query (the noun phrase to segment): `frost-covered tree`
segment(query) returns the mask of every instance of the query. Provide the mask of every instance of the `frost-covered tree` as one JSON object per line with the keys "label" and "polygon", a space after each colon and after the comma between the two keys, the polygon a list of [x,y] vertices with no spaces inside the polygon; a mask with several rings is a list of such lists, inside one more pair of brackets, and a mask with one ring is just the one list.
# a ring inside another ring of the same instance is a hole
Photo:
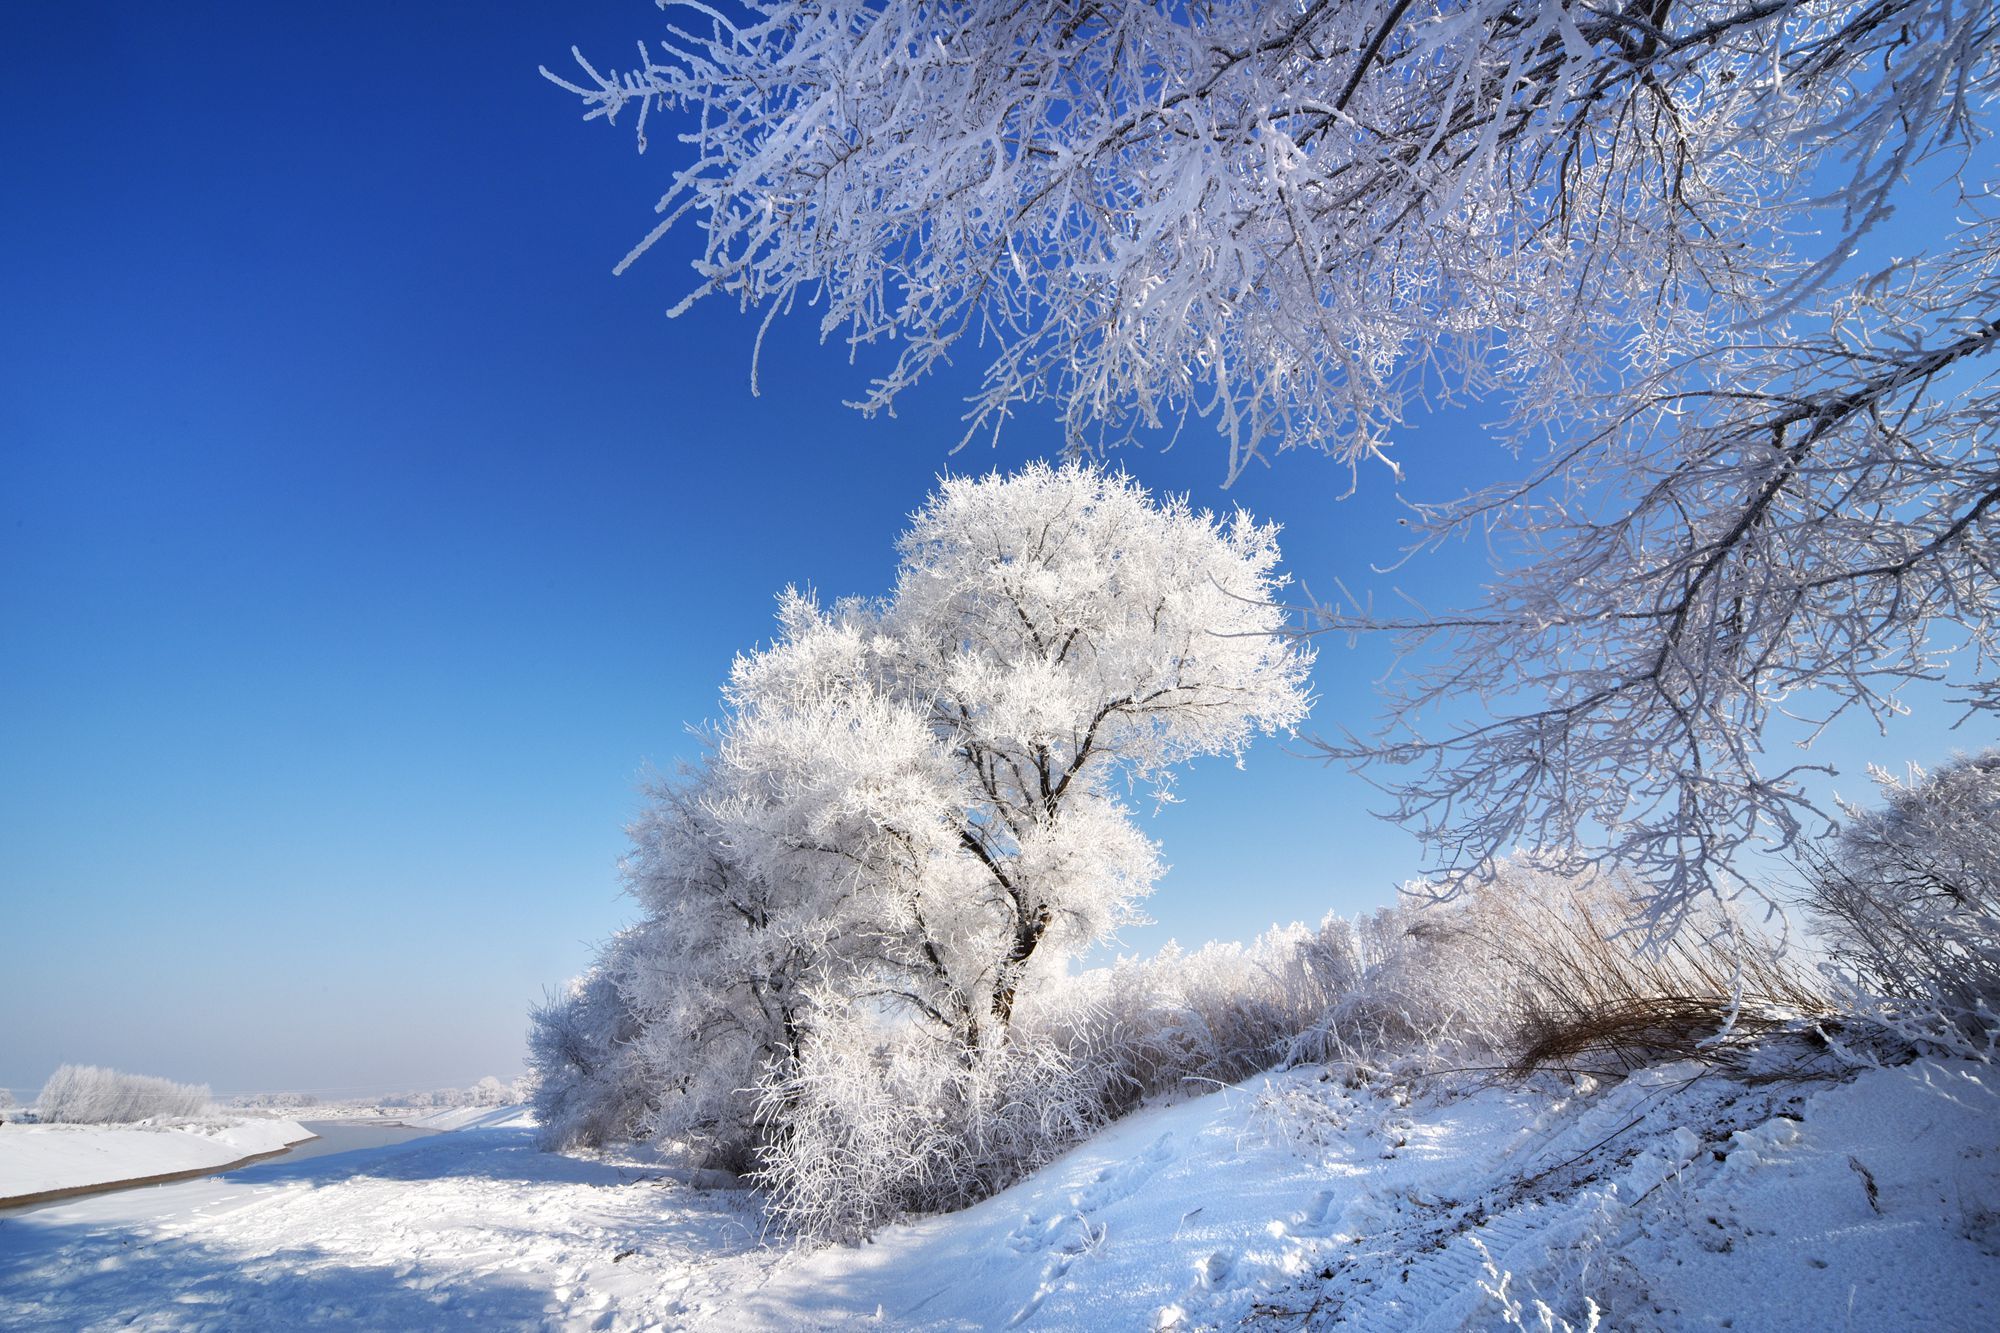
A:
{"label": "frost-covered tree", "polygon": [[[738,717],[788,766],[788,791],[807,795],[809,823],[853,830],[833,845],[881,898],[873,911],[894,929],[887,950],[894,970],[912,982],[904,999],[973,1048],[991,1028],[1005,1031],[1019,986],[1127,921],[1158,875],[1157,856],[1116,794],[1119,778],[1153,783],[1164,795],[1176,764],[1199,755],[1238,753],[1257,732],[1288,729],[1304,716],[1309,656],[1279,634],[1276,530],[1239,514],[1226,525],[1174,498],[1158,504],[1133,481],[1088,467],[1033,465],[1014,478],[950,479],[912,520],[894,593],[883,602],[845,601],[823,614],[796,597],[787,601],[779,643],[739,665],[731,690]],[[802,782],[834,761],[844,751],[849,775],[830,784]],[[881,746],[876,755],[855,755],[856,733]]]}
{"label": "frost-covered tree", "polygon": [[487,1075],[477,1081],[469,1091],[471,1103],[479,1106],[494,1107],[506,1105],[512,1101],[514,1091],[511,1085],[492,1075]]}
{"label": "frost-covered tree", "polygon": [[1021,993],[1060,975],[1065,962],[1133,917],[1161,871],[1155,846],[1135,826],[1119,792],[1137,783],[1167,797],[1175,767],[1197,756],[1239,754],[1256,734],[1290,729],[1305,716],[1310,652],[1284,631],[1276,530],[1238,513],[1226,522],[1091,466],[1034,464],[1015,477],[949,478],[911,520],[893,593],[824,606],[796,591],[781,596],[775,641],[737,659],[703,762],[660,788],[634,828],[628,881],[645,914],[600,968],[635,1024],[624,1044],[646,1070],[656,1131],[739,1169],[823,1080],[828,1061],[871,1060],[866,1033],[894,1046],[905,1073],[929,1057],[982,1073],[917,1080],[932,1089],[1006,1088],[998,1069],[1053,1069],[1048,1060],[1006,1051]]}
{"label": "frost-covered tree", "polygon": [[[1212,0],[1192,6],[1069,0],[1035,3],[679,3],[633,69],[561,79],[596,116],[636,120],[641,144],[667,114],[680,144],[650,243],[682,224],[705,232],[694,288],[774,316],[814,304],[825,337],[888,347],[888,364],[860,404],[877,411],[969,343],[991,358],[967,436],[1036,401],[1052,404],[1080,449],[1199,413],[1222,432],[1232,477],[1253,459],[1295,446],[1384,461],[1414,405],[1482,400],[1506,442],[1544,452],[1514,484],[1415,511],[1418,544],[1490,532],[1501,574],[1485,601],[1453,615],[1378,616],[1366,605],[1327,609],[1328,629],[1398,635],[1414,660],[1382,732],[1331,742],[1330,754],[1386,769],[1399,816],[1435,842],[1440,872],[1488,871],[1512,846],[1595,847],[1646,876],[1669,913],[1710,889],[1746,840],[1796,838],[1809,811],[1794,770],[1767,772],[1757,742],[1774,708],[1892,713],[1908,681],[1954,678],[1988,708],[1996,614],[2000,305],[1988,131],[2000,73],[1999,11],[1981,0]],[[1957,176],[1957,196],[1917,204],[1930,233],[1910,256],[1861,263],[1857,249],[1920,180]]]}
{"label": "frost-covered tree", "polygon": [[900,544],[902,561],[894,595],[877,608],[846,603],[829,622],[866,634],[880,674],[917,718],[946,762],[942,857],[960,882],[957,912],[926,916],[941,948],[937,978],[964,1009],[965,1036],[976,1041],[981,1024],[1006,1025],[1022,979],[1102,938],[1129,916],[1159,873],[1154,848],[1134,827],[1116,793],[1118,780],[1145,782],[1166,797],[1176,765],[1200,755],[1239,754],[1256,734],[1288,730],[1305,716],[1310,655],[1283,634],[1284,616],[1270,604],[1281,588],[1275,526],[1256,524],[1240,511],[1225,524],[1176,497],[1157,502],[1131,480],[1088,467],[1034,465],[1012,478],[951,479],[917,515]]}
{"label": "frost-covered tree", "polygon": [[1414,391],[1513,379],[1546,404],[1625,356],[1671,359],[1703,305],[1761,306],[1811,273],[1789,262],[1783,232],[1830,183],[1845,207],[1830,255],[1881,217],[1910,162],[1970,126],[1994,82],[1991,7],[1959,0],[1315,0],[1159,5],[1123,0],[959,4],[750,2],[665,4],[669,20],[632,69],[602,74],[579,53],[580,83],[549,74],[603,118],[633,117],[643,152],[652,116],[671,112],[680,150],[650,243],[688,218],[707,235],[696,288],[776,313],[811,299],[825,336],[901,345],[866,405],[880,408],[969,338],[993,349],[974,424],[999,418],[1024,399],[1052,399],[1079,443],[1133,422],[1213,411],[1238,469],[1263,449],[1307,445],[1353,459],[1382,448]]}
{"label": "frost-covered tree", "polygon": [[1884,724],[1903,711],[1906,687],[1951,682],[1968,712],[1993,716],[2000,615],[2000,383],[1987,359],[2000,343],[2000,228],[1988,218],[1949,267],[1910,266],[1832,302],[1818,330],[1793,329],[1783,344],[1735,347],[1641,378],[1587,435],[1531,478],[1443,506],[1417,508],[1410,521],[1429,544],[1478,528],[1498,555],[1499,573],[1482,602],[1460,612],[1382,615],[1362,603],[1322,610],[1327,629],[1395,635],[1408,667],[1387,684],[1390,720],[1379,730],[1326,743],[1329,755],[1389,769],[1397,818],[1432,842],[1446,871],[1484,870],[1513,845],[1535,845],[1570,862],[1614,862],[1652,882],[1657,913],[1675,917],[1726,880],[1731,856],[1754,840],[1790,847],[1818,815],[1799,779],[1825,766],[1766,763],[1761,750],[1768,721],[1781,715],[1817,730],[1851,712]]}

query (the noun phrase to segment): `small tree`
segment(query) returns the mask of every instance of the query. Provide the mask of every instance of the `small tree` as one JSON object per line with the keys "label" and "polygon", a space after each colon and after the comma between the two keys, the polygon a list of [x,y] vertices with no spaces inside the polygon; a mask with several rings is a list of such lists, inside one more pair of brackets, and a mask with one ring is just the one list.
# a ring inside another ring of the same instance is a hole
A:
{"label": "small tree", "polygon": [[686,1145],[712,1165],[743,1172],[753,1166],[754,1105],[747,1093],[765,1069],[786,1061],[800,1048],[809,1010],[808,987],[851,923],[850,913],[813,878],[811,852],[790,844],[774,821],[775,801],[759,793],[779,776],[758,771],[733,736],[707,764],[651,788],[651,803],[629,830],[634,846],[625,863],[627,885],[645,917],[615,961],[606,966],[634,1016],[633,1052],[652,1095],[651,1127],[663,1138]]}

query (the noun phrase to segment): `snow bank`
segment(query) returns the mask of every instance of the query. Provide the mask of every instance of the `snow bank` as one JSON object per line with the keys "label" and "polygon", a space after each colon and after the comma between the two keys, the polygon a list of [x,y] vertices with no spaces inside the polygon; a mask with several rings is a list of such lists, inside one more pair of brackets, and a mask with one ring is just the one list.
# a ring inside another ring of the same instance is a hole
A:
{"label": "snow bank", "polygon": [[41,1194],[222,1167],[316,1137],[294,1120],[262,1118],[205,1118],[120,1126],[9,1123],[0,1129],[0,1206]]}

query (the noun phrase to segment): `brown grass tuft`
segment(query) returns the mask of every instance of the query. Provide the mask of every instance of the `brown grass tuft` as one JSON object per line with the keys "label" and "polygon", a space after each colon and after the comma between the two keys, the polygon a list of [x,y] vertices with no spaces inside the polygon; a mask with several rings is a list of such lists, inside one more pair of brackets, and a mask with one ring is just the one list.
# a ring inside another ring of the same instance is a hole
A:
{"label": "brown grass tuft", "polygon": [[1668,1059],[1732,1060],[1763,1039],[1830,1014],[1832,1007],[1809,975],[1783,959],[1776,945],[1726,910],[1716,909],[1686,923],[1671,938],[1648,938],[1639,922],[1640,899],[1630,886],[1608,877],[1575,886],[1566,894],[1512,900],[1501,909],[1512,919],[1500,936],[1499,956],[1512,972],[1510,1070],[1520,1076],[1544,1067],[1617,1076]]}

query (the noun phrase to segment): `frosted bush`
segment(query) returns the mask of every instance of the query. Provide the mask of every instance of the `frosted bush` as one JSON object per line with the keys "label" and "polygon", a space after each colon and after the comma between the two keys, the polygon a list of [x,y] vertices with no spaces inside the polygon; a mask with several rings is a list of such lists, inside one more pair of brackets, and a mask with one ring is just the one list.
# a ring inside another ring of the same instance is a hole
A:
{"label": "frosted bush", "polygon": [[[629,1137],[640,1129],[653,1104],[629,1046],[637,1026],[603,965],[575,979],[532,1012],[528,1046],[530,1101],[540,1125],[543,1146],[557,1149],[588,1146]],[[620,942],[615,939],[606,951],[615,956]]]}
{"label": "frosted bush", "polygon": [[1189,953],[1171,945],[1157,955],[1050,981],[1025,995],[1008,1038],[970,1052],[916,1026],[888,1024],[866,1007],[820,1021],[795,1062],[769,1071],[759,1087],[760,1121],[766,1131],[756,1178],[766,1188],[770,1213],[781,1226],[816,1239],[851,1239],[894,1217],[953,1209],[978,1201],[1061,1152],[1151,1095],[1205,1091],[1273,1066],[1359,974],[1352,929],[1335,916],[1317,926],[1275,927],[1249,946],[1214,943]]}
{"label": "frosted bush", "polygon": [[228,1105],[249,1109],[301,1110],[321,1105],[320,1095],[308,1092],[280,1091],[242,1094],[232,1097]]}
{"label": "frosted bush", "polygon": [[44,1086],[36,1103],[37,1117],[45,1123],[120,1124],[161,1117],[191,1116],[201,1114],[212,1100],[209,1086],[176,1083],[165,1078],[128,1074],[102,1067],[66,1064],[57,1069]]}
{"label": "frosted bush", "polygon": [[1100,1083],[1107,1113],[1118,1114],[1146,1096],[1235,1081],[1285,1060],[1296,1038],[1357,982],[1359,961],[1350,924],[1330,915],[1316,929],[1297,924],[1273,928],[1248,947],[1235,943],[1212,943],[1190,953],[1171,943],[1152,959],[1121,959],[1112,967],[1087,971],[1038,998],[1026,1016],[1034,1030],[1060,1045]]}
{"label": "frosted bush", "polygon": [[[489,1074],[470,1087],[452,1087],[406,1092],[384,1097],[379,1104],[385,1107],[431,1110],[447,1110],[474,1107],[496,1107],[530,1099],[534,1085],[532,1076],[510,1083]],[[297,1101],[264,1101],[268,1105],[300,1105]],[[566,997],[566,992],[558,992],[546,1003],[555,1003]],[[281,1094],[295,1099],[299,1094]],[[535,1038],[531,1032],[531,1045]]]}
{"label": "frosted bush", "polygon": [[1363,961],[1358,985],[1335,1001],[1316,1028],[1304,1035],[1294,1051],[1362,1063],[1401,1058],[1428,1064],[1492,1050],[1498,1043],[1502,980],[1494,963],[1490,937],[1481,928],[1479,902],[1470,900],[1452,904],[1409,903],[1376,911],[1356,924],[1357,948]]}
{"label": "frosted bush", "polygon": [[1930,774],[1914,767],[1906,781],[1877,770],[1884,803],[1876,810],[1847,806],[1848,822],[1836,838],[1807,849],[1802,856],[1805,905],[1837,976],[1856,992],[1855,1003],[1919,1045],[1936,1045],[1967,1055],[1990,1055],[2000,1030],[2000,749],[1956,760]]}
{"label": "frosted bush", "polygon": [[900,1216],[960,1209],[1003,1188],[1095,1131],[1108,1119],[1092,1073],[1049,1041],[1023,1038],[970,1053],[914,1029],[876,1038],[869,1050],[870,1022],[858,1018],[833,1025],[788,1068],[772,1071],[761,1085],[760,1111],[771,1128],[755,1180],[767,1191],[767,1212],[781,1227],[811,1240],[853,1240]]}

